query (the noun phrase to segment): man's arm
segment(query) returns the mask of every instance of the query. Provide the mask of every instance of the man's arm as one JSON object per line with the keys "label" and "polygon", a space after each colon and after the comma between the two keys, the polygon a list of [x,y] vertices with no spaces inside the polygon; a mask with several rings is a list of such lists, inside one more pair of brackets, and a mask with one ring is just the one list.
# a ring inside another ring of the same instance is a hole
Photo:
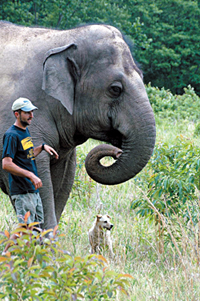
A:
{"label": "man's arm", "polygon": [[2,168],[6,171],[16,176],[22,177],[26,177],[29,178],[35,187],[35,189],[42,187],[42,182],[40,178],[38,177],[33,173],[29,171],[22,168],[21,168],[14,163],[11,157],[4,157],[2,161]]}
{"label": "man's arm", "polygon": [[[55,155],[55,158],[58,159],[59,157],[58,153],[51,147],[49,145],[45,144],[44,143],[44,147],[43,145],[45,151],[51,155]],[[36,158],[38,154],[39,155],[41,153],[42,149],[42,145],[39,146],[34,148],[34,155]]]}

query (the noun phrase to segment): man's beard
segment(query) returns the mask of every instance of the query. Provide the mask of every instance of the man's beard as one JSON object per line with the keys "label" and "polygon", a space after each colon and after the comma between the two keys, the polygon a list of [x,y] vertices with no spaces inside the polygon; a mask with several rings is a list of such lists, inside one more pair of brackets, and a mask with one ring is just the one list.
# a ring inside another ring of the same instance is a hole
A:
{"label": "man's beard", "polygon": [[20,118],[21,125],[24,127],[29,126],[29,123],[26,121],[24,121]]}

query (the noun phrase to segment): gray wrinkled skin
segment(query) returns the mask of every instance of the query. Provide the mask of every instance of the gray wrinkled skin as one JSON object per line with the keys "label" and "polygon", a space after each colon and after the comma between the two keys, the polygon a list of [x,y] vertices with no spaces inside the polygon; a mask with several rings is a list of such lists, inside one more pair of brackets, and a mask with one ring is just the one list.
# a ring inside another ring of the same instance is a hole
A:
{"label": "gray wrinkled skin", "polygon": [[[5,22],[0,22],[0,114],[0,130],[1,142],[4,133],[14,122],[14,116],[11,110],[12,102],[19,97],[27,97],[40,109],[34,112],[35,117],[29,129],[33,138],[33,143],[37,146],[44,142],[52,146],[59,154],[59,161],[49,157],[46,152],[42,152],[37,158],[38,173],[44,185],[40,190],[44,208],[45,219],[44,228],[53,228],[59,220],[67,200],[73,184],[76,163],[75,156],[75,147],[90,138],[108,142],[122,150],[122,154],[112,166],[98,170],[98,182],[111,185],[121,183],[135,176],[147,163],[153,151],[155,140],[155,122],[152,110],[145,90],[140,71],[135,64],[128,47],[124,41],[120,32],[114,27],[103,25],[91,25],[66,31],[60,31],[49,29],[21,27]],[[0,169],[0,186],[5,193],[9,194],[8,183],[8,174]],[[2,156],[2,143],[0,143],[0,152]],[[93,172],[95,180],[95,166]]]}

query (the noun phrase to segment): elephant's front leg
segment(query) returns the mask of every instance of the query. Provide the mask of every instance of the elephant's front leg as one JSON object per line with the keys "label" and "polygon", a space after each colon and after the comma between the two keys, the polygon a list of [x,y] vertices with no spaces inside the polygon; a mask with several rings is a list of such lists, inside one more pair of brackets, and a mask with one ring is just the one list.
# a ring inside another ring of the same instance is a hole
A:
{"label": "elephant's front leg", "polygon": [[50,157],[46,152],[42,152],[37,158],[37,162],[38,176],[41,178],[43,186],[40,189],[40,195],[42,200],[44,213],[44,221],[43,228],[46,229],[54,228],[57,224],[57,221],[55,211],[54,195],[50,169]]}
{"label": "elephant's front leg", "polygon": [[54,164],[51,165],[51,174],[54,192],[55,210],[56,218],[58,223],[65,206],[72,188],[74,181],[75,172],[76,166],[76,152],[74,148],[73,150],[69,152],[65,158],[60,160]]}

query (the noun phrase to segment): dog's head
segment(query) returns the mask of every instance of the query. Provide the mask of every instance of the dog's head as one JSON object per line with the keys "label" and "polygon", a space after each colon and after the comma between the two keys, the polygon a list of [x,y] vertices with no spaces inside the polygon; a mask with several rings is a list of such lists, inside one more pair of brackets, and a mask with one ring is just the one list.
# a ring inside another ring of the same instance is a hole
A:
{"label": "dog's head", "polygon": [[105,229],[110,230],[112,229],[113,225],[110,221],[111,217],[108,215],[97,215],[96,217],[97,221],[96,219],[97,226]]}

